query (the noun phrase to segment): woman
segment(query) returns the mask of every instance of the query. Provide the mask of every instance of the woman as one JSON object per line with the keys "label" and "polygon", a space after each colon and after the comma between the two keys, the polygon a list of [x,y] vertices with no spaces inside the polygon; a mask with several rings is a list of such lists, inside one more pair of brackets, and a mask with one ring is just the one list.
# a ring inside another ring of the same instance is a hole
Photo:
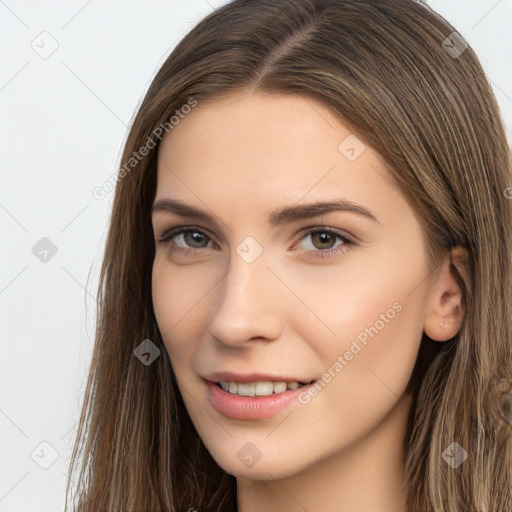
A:
{"label": "woman", "polygon": [[410,0],[235,0],[206,17],[180,42],[155,77],[129,131],[117,184],[101,276],[95,348],[72,466],[81,459],[76,511],[256,511],[265,510],[382,511],[511,511],[512,443],[509,423],[512,370],[510,151],[496,101],[475,54],[453,27],[423,3]]}

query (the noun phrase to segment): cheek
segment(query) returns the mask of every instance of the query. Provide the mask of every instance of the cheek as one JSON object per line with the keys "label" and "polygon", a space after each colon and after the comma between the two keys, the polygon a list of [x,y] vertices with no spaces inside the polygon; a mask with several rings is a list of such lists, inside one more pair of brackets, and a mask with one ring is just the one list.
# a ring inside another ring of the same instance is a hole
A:
{"label": "cheek", "polygon": [[[343,444],[365,436],[379,425],[397,405],[408,385],[416,359],[421,338],[421,330],[414,319],[415,313],[407,305],[403,305],[403,309],[378,332],[368,329],[374,324],[368,324],[367,330],[360,331],[369,334],[365,345],[356,338],[344,339],[341,344],[344,347],[331,353],[329,367],[334,375],[330,381],[306,407],[310,407],[324,418],[324,423],[334,442]],[[396,430],[389,435],[400,436],[404,433]]]}
{"label": "cheek", "polygon": [[[332,328],[334,335],[324,334],[320,340],[309,327],[308,335],[310,340],[318,340],[315,344],[316,354],[323,364],[322,382],[329,381],[312,401],[317,401],[317,408],[326,410],[334,430],[349,428],[372,428],[386,415],[406,389],[415,363],[423,331],[423,319],[426,302],[425,290],[418,285],[427,273],[421,261],[407,268],[402,266],[400,280],[396,277],[401,261],[395,260],[395,266],[389,258],[386,263],[368,266],[364,272],[349,272],[334,283],[326,278],[323,283],[324,297],[318,297],[314,307],[326,313],[323,318],[324,322]],[[337,402],[341,407],[328,407]]]}
{"label": "cheek", "polygon": [[[198,320],[197,313],[200,309],[208,289],[207,285],[198,285],[203,282],[191,272],[177,271],[168,264],[155,260],[152,276],[152,294],[153,306],[158,327],[172,362],[178,367],[178,363],[186,361],[194,346],[194,341],[198,339],[198,333],[201,328],[201,324]],[[182,342],[187,339],[187,343]]]}
{"label": "cheek", "polygon": [[306,341],[319,359],[325,363],[336,355],[349,349],[352,341],[357,339],[362,347],[374,346],[376,351],[392,349],[397,350],[407,349],[404,345],[410,339],[413,351],[417,339],[421,337],[426,296],[422,286],[418,286],[428,273],[428,268],[419,253],[416,258],[409,252],[405,255],[391,249],[388,245],[368,251],[356,251],[343,257],[339,265],[305,266],[300,269],[282,266],[275,271],[293,292],[295,297],[289,293],[287,298],[279,302],[280,312],[292,325],[299,339]]}
{"label": "cheek", "polygon": [[394,302],[394,308],[383,309],[384,313],[369,315],[366,323],[362,326],[354,326],[353,331],[358,331],[355,335],[343,339],[337,354],[342,356],[343,373],[345,377],[355,388],[355,394],[369,394],[376,391],[386,395],[399,397],[404,391],[413,369],[421,340],[422,330],[422,324],[418,320],[418,310],[416,305],[402,299],[400,303]]}

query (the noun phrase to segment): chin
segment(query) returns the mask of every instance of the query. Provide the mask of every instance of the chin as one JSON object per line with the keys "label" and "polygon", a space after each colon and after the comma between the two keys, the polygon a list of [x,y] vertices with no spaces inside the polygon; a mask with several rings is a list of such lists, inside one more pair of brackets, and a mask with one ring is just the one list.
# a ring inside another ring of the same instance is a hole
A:
{"label": "chin", "polygon": [[[263,481],[277,479],[284,479],[298,474],[316,465],[319,461],[294,458],[286,457],[286,453],[282,452],[274,446],[265,446],[261,443],[249,441],[242,442],[231,439],[227,445],[210,452],[218,465],[226,472],[238,478],[252,480],[259,480]],[[296,456],[301,450],[294,449]]]}

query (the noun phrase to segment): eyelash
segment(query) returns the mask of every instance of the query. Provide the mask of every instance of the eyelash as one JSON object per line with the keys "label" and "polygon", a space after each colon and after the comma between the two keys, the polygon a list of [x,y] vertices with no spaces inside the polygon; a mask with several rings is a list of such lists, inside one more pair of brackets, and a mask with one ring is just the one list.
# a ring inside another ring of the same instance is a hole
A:
{"label": "eyelash", "polygon": [[[339,254],[345,253],[350,247],[357,245],[353,240],[335,230],[318,226],[307,230],[303,235],[299,242],[311,234],[320,233],[326,233],[341,240],[344,243],[334,249],[322,250],[306,250],[308,257],[317,258],[324,258],[333,257]],[[168,243],[170,251],[178,251],[185,255],[194,254],[199,251],[207,248],[184,248],[174,243],[172,239],[181,234],[193,232],[198,232],[204,235],[211,241],[213,241],[208,235],[201,230],[192,226],[193,227],[184,227],[174,228],[162,234],[158,241],[162,243]]]}

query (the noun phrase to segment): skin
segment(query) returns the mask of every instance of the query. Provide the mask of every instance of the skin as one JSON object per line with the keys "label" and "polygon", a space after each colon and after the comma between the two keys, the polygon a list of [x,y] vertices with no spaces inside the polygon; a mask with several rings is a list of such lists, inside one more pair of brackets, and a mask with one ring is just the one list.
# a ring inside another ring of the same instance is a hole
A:
{"label": "skin", "polygon": [[[156,248],[152,279],[154,310],[187,410],[199,435],[220,467],[237,477],[239,508],[242,512],[321,510],[325,512],[378,512],[404,511],[403,437],[411,398],[405,393],[424,331],[434,340],[447,341],[457,333],[461,321],[460,290],[449,270],[450,254],[444,252],[434,270],[427,264],[425,243],[418,219],[400,192],[391,184],[380,156],[368,147],[352,162],[337,147],[352,131],[322,105],[296,96],[241,93],[214,102],[201,103],[164,138],[159,150],[156,201],[167,198],[179,199],[214,216],[214,223],[156,210],[152,216]],[[235,420],[219,414],[208,401],[204,377],[213,371],[230,370],[245,373],[257,370],[318,380],[366,327],[373,326],[396,302],[402,307],[307,405],[296,402],[272,418],[263,420]],[[357,203],[372,211],[378,222],[352,212],[336,211],[271,228],[267,221],[269,210],[337,197]],[[250,264],[235,249],[250,235],[264,251]],[[248,441],[256,446],[262,458],[249,468],[236,455]],[[179,225],[200,232],[194,236],[177,234],[171,242],[158,241],[164,232]],[[342,239],[306,233],[311,228],[336,230],[357,243],[344,246]],[[340,251],[326,258],[317,255],[332,249]]]}

